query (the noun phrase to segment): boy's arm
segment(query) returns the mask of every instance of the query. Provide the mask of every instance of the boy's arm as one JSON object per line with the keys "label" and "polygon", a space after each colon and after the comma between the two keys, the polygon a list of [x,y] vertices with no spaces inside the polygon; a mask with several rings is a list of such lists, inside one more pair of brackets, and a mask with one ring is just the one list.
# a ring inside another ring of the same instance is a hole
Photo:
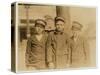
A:
{"label": "boy's arm", "polygon": [[52,45],[52,35],[50,33],[47,40],[46,49],[47,53],[46,51],[47,56],[46,54],[47,58],[46,56],[47,60],[47,64],[49,68],[54,68],[54,64],[52,60],[53,60],[52,57],[53,54],[52,49],[53,49],[51,43]]}
{"label": "boy's arm", "polygon": [[68,68],[71,64],[71,56],[72,52],[71,49],[72,45],[72,41],[71,41],[70,37],[67,37],[67,66]]}
{"label": "boy's arm", "polygon": [[26,48],[25,57],[25,62],[27,67],[29,64],[29,60],[28,62],[29,58],[29,53],[31,50],[31,39],[28,39]]}
{"label": "boy's arm", "polygon": [[84,52],[86,63],[89,63],[90,61],[90,52],[88,40],[84,39],[83,42]]}

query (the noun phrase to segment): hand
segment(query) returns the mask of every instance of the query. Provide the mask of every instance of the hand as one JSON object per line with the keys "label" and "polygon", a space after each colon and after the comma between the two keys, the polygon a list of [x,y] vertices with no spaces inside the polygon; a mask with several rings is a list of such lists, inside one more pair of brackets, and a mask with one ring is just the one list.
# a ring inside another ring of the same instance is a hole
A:
{"label": "hand", "polygon": [[54,67],[54,63],[49,63],[48,65],[49,69],[54,69],[55,65]]}

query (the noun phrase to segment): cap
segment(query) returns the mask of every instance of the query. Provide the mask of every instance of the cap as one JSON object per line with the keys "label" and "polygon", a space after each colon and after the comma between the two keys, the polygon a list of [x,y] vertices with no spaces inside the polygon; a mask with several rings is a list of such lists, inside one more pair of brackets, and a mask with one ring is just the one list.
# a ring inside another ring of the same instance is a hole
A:
{"label": "cap", "polygon": [[55,19],[55,23],[57,21],[61,21],[65,22],[64,18],[62,17],[57,16]]}
{"label": "cap", "polygon": [[78,23],[80,22],[74,21],[72,23],[72,31],[74,29],[81,30],[83,26],[81,25],[83,24]]}
{"label": "cap", "polygon": [[46,25],[46,21],[42,19],[36,19],[35,21],[35,25],[39,24],[45,27]]}

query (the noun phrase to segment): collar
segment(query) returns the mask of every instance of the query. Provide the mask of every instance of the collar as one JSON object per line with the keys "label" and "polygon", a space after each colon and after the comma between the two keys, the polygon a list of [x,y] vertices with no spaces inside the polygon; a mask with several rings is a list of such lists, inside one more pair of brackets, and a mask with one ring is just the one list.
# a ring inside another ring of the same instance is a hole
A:
{"label": "collar", "polygon": [[54,34],[58,34],[62,35],[63,33],[64,32],[54,31]]}

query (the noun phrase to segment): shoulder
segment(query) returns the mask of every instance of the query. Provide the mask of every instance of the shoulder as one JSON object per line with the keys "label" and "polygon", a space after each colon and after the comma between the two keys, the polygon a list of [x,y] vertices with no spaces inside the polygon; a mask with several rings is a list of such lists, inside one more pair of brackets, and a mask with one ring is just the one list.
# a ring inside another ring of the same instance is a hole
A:
{"label": "shoulder", "polygon": [[81,35],[79,37],[80,40],[85,41],[86,39],[87,38]]}
{"label": "shoulder", "polygon": [[70,40],[71,38],[72,37],[68,34],[64,32],[63,35],[67,38],[65,39],[69,39]]}
{"label": "shoulder", "polygon": [[83,36],[80,36],[79,39],[83,44],[88,44],[89,42],[88,38]]}
{"label": "shoulder", "polygon": [[43,36],[44,35],[47,39],[48,35],[48,32],[44,32]]}
{"label": "shoulder", "polygon": [[53,40],[55,36],[54,31],[52,31],[48,33],[48,37],[49,41],[51,38]]}
{"label": "shoulder", "polygon": [[29,41],[33,39],[35,35],[33,35],[28,38]]}
{"label": "shoulder", "polygon": [[70,36],[68,34],[64,32],[63,34],[66,36]]}
{"label": "shoulder", "polygon": [[55,32],[56,31],[52,31],[48,33],[49,36],[53,36]]}

